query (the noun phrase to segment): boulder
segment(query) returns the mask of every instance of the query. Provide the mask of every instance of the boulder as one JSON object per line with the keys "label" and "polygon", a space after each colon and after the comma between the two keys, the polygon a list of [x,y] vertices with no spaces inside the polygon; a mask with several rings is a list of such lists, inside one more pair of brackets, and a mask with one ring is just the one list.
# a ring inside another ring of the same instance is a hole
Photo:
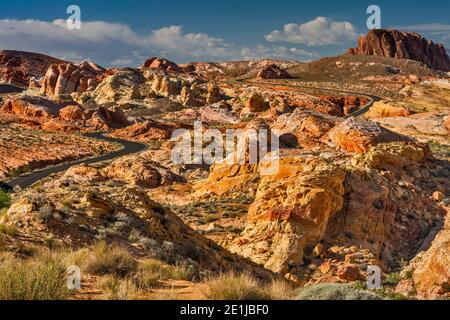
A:
{"label": "boulder", "polygon": [[264,111],[268,109],[268,105],[266,105],[264,98],[259,93],[255,92],[253,92],[248,99],[247,103],[247,107],[250,112],[260,112]]}
{"label": "boulder", "polygon": [[59,112],[59,118],[66,121],[73,121],[86,120],[86,114],[84,110],[81,106],[77,105],[71,105],[61,109]]}
{"label": "boulder", "polygon": [[380,143],[386,143],[398,141],[412,141],[410,138],[400,135],[389,130],[372,121],[351,117],[346,120],[329,131],[324,138],[325,141],[338,148],[344,151],[355,153],[362,153],[370,149],[370,147],[375,146]]}
{"label": "boulder", "polygon": [[128,69],[117,71],[116,73],[105,78],[90,95],[98,105],[116,103],[125,102],[130,100],[142,98],[143,86],[146,80],[142,74],[142,73],[136,70]]}
{"label": "boulder", "polygon": [[148,188],[155,188],[162,185],[169,185],[173,183],[182,181],[182,178],[165,168],[150,160],[143,156],[132,156],[130,157],[120,158],[104,169],[103,172],[106,176],[110,178],[124,181],[130,184]]}
{"label": "boulder", "polygon": [[266,66],[258,72],[257,77],[257,78],[262,79],[289,79],[293,77],[286,71],[274,64],[270,65]]}
{"label": "boulder", "polygon": [[177,72],[183,72],[183,69],[178,66],[177,64],[171,61],[164,59],[155,57],[149,58],[151,59],[146,60],[142,68],[147,68],[160,69],[168,71]]}
{"label": "boulder", "polygon": [[411,115],[411,113],[406,107],[396,106],[386,101],[379,101],[375,102],[368,112],[363,116],[366,118],[371,118],[369,119],[375,118],[398,117],[407,117]]}

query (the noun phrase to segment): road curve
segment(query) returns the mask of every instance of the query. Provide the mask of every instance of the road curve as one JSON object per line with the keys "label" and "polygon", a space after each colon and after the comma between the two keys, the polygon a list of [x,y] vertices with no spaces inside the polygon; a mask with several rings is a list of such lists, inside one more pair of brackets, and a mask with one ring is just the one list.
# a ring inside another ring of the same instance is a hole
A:
{"label": "road curve", "polygon": [[51,174],[60,172],[66,170],[72,166],[80,164],[91,164],[113,159],[117,157],[123,156],[140,152],[147,149],[147,145],[140,143],[114,138],[108,137],[101,133],[90,133],[86,134],[82,134],[86,137],[93,138],[122,145],[122,149],[96,157],[77,160],[69,163],[64,163],[47,168],[31,172],[8,180],[0,186],[3,189],[9,189],[11,190],[17,187],[23,189],[28,187]]}
{"label": "road curve", "polygon": [[345,118],[354,117],[358,117],[368,112],[375,102],[382,100],[382,98],[378,96],[362,93],[343,90],[315,87],[296,85],[285,83],[270,82],[270,83],[251,82],[245,81],[249,79],[241,79],[240,82],[244,82],[249,84],[270,85],[277,85],[294,88],[305,89],[311,89],[321,91],[325,91],[337,93],[341,93],[346,95],[361,96],[368,98],[369,102],[358,110],[344,117]]}
{"label": "road curve", "polygon": [[[6,181],[5,183],[0,183],[0,188],[12,190],[16,187],[20,187],[22,189],[28,187],[53,173],[57,173],[66,170],[72,166],[84,163],[85,164],[91,164],[113,159],[117,157],[123,156],[140,152],[148,148],[145,144],[114,138],[104,136],[102,133],[92,133],[83,135],[87,137],[99,139],[108,142],[112,142],[121,144],[123,148],[119,150],[97,157],[78,160],[69,163],[65,163],[39,170],[34,171]],[[241,78],[240,82],[245,82],[250,84],[269,85],[280,85],[288,87],[303,89],[311,89],[321,91],[337,92],[340,93],[366,97],[370,100],[368,103],[358,110],[349,115],[345,116],[345,118],[364,115],[369,110],[376,101],[380,101],[382,98],[372,95],[361,93],[334,89],[293,85],[285,83],[268,83],[248,82]]]}

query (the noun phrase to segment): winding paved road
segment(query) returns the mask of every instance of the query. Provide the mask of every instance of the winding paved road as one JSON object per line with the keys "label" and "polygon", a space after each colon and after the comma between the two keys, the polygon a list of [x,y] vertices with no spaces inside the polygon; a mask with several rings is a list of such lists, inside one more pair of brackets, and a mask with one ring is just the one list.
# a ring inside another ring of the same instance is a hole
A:
{"label": "winding paved road", "polygon": [[[12,190],[17,187],[24,188],[28,187],[51,174],[60,172],[66,170],[72,166],[84,163],[85,164],[91,164],[113,159],[122,156],[140,152],[148,148],[145,144],[119,139],[107,137],[100,133],[93,133],[91,134],[86,134],[83,136],[99,139],[108,142],[112,142],[121,144],[123,148],[119,150],[97,157],[79,160],[67,163],[57,165],[43,169],[34,171],[6,181],[5,183],[0,183],[0,189]],[[368,98],[369,102],[359,110],[347,116],[345,118],[363,115],[371,108],[374,102],[382,100],[377,96],[361,93],[348,91],[324,88],[303,86],[299,85],[293,85],[285,83],[268,83],[248,82],[241,78],[240,82],[245,82],[251,84],[266,85],[277,85],[301,89],[306,89],[346,94],[358,96],[363,96]],[[12,87],[3,87],[4,91],[9,91],[17,88],[10,86]]]}
{"label": "winding paved road", "polygon": [[257,82],[253,82],[245,81],[249,79],[242,79],[238,82],[244,82],[248,84],[253,84],[269,86],[277,85],[282,86],[301,89],[306,89],[313,90],[330,92],[335,93],[341,93],[345,95],[362,96],[368,98],[369,102],[358,110],[344,117],[345,118],[353,117],[357,117],[362,115],[368,112],[375,102],[382,100],[382,98],[378,96],[362,93],[343,90],[325,88],[296,85],[285,83],[269,82],[271,83]]}
{"label": "winding paved road", "polygon": [[118,157],[136,153],[143,151],[147,149],[147,145],[140,143],[115,138],[107,137],[100,133],[92,133],[88,134],[84,134],[84,136],[101,140],[108,142],[117,143],[122,145],[121,149],[101,156],[73,161],[74,162],[64,163],[47,168],[31,172],[6,181],[4,184],[0,185],[0,188],[12,190],[14,188],[19,187],[22,189],[28,187],[51,174],[60,172],[66,170],[72,166],[84,163],[85,164],[91,164],[113,159]]}

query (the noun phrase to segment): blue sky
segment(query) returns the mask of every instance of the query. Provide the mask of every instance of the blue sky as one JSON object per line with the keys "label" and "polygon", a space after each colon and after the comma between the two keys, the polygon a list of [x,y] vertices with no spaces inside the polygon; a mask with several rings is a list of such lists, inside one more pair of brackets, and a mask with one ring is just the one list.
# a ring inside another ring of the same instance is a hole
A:
{"label": "blue sky", "polygon": [[[305,61],[342,53],[350,46],[355,46],[358,35],[366,33],[367,7],[373,3],[382,7],[382,27],[398,27],[402,29],[419,32],[431,39],[450,47],[450,0],[418,1],[407,0],[376,1],[354,0],[341,1],[321,0],[310,1],[290,0],[135,0],[78,0],[64,1],[0,0],[0,48],[42,52],[71,60],[79,61],[87,59],[106,66],[140,65],[146,57],[158,55],[180,62],[204,60],[234,60],[270,57]],[[82,30],[69,30],[65,27],[66,9],[71,3],[81,7]]]}

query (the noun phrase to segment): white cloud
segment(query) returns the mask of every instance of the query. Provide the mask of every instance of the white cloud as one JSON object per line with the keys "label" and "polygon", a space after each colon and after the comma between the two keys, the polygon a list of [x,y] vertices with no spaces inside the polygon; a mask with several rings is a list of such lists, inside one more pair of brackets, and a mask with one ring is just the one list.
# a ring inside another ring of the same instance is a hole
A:
{"label": "white cloud", "polygon": [[355,27],[350,22],[344,21],[334,21],[325,17],[318,17],[313,20],[302,24],[289,23],[284,25],[283,30],[275,30],[265,36],[266,40],[270,42],[281,41],[298,44],[305,44],[309,46],[319,46],[345,43],[356,39],[357,35]]}
{"label": "white cloud", "polygon": [[308,62],[315,58],[319,57],[319,54],[317,53],[304,50],[293,47],[291,48],[283,46],[271,46],[269,47],[258,44],[255,48],[243,47],[240,52],[242,59],[249,60],[268,58],[284,59],[293,60],[300,60],[304,62]]}
{"label": "white cloud", "polygon": [[394,28],[400,30],[417,32],[433,38],[439,41],[446,41],[450,40],[450,24],[436,23],[432,23],[430,24],[421,24],[406,26],[400,26]]}
{"label": "white cloud", "polygon": [[242,59],[246,57],[268,57],[300,60],[315,56],[315,54],[295,48],[289,48],[277,46],[269,47],[259,46],[251,48],[229,44],[222,39],[210,36],[204,33],[184,33],[182,26],[170,26],[151,31],[147,34],[143,35],[138,34],[125,24],[97,21],[83,22],[81,30],[71,30],[67,29],[65,20],[56,20],[49,22],[34,20],[17,20],[5,19],[0,21],[0,48],[46,53],[47,54],[72,61],[90,60],[108,66],[140,66],[149,56],[162,56],[180,62],[186,62],[192,60],[221,60]]}

